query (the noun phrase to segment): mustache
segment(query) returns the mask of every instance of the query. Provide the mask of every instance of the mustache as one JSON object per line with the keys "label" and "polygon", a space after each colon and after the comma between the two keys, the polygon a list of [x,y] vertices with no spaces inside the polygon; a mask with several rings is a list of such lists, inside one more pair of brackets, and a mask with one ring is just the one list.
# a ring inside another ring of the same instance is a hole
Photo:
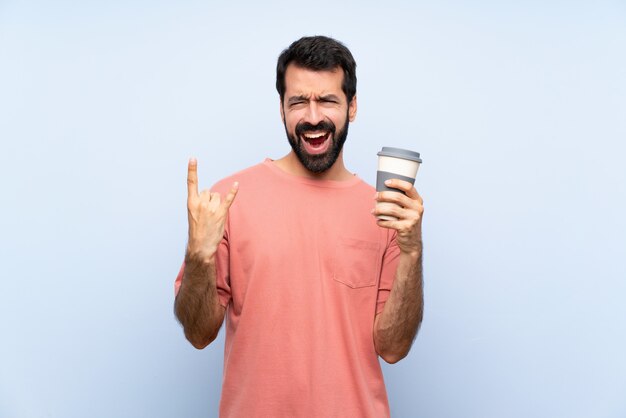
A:
{"label": "mustache", "polygon": [[317,124],[313,125],[307,122],[300,123],[296,125],[295,132],[298,137],[307,132],[318,131],[328,131],[334,134],[336,129],[334,123],[327,121],[322,121]]}

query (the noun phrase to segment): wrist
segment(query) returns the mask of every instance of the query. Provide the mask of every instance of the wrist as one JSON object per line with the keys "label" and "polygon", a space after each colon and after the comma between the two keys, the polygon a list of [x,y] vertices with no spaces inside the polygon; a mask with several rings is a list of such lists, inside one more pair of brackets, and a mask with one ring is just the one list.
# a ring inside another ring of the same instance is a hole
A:
{"label": "wrist", "polygon": [[420,241],[416,244],[418,245],[414,245],[407,247],[400,247],[401,256],[402,254],[403,256],[408,257],[413,260],[417,260],[421,259],[422,255],[422,242]]}
{"label": "wrist", "polygon": [[217,249],[213,250],[206,251],[198,250],[188,247],[187,248],[185,258],[185,264],[198,265],[213,265],[215,262]]}

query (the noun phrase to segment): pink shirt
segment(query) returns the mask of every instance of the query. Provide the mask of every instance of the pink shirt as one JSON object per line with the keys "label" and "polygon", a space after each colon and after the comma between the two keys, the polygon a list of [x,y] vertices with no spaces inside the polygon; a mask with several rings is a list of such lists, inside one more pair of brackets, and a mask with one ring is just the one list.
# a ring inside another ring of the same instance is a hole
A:
{"label": "pink shirt", "polygon": [[[218,251],[217,284],[220,303],[227,308],[223,383],[220,417],[352,417],[389,417],[389,407],[381,369],[373,341],[374,314],[381,312],[391,289],[397,266],[399,252],[393,231],[378,227],[370,211],[374,206],[374,189],[356,176],[347,181],[320,181],[289,175],[274,165],[270,159],[216,183],[214,190],[225,196],[234,181],[240,181],[239,192],[230,210],[224,239]],[[175,285],[178,291],[182,277],[182,268]]]}

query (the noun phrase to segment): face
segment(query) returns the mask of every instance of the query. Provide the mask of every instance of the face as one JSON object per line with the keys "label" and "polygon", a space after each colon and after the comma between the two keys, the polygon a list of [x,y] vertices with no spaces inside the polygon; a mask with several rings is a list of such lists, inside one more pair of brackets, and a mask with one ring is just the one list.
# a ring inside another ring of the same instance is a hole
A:
{"label": "face", "polygon": [[353,121],[356,115],[356,97],[348,104],[347,99],[342,89],[343,75],[343,70],[339,68],[333,71],[314,71],[291,64],[287,69],[285,75],[285,92],[281,107],[281,115],[283,119],[288,139],[295,154],[306,169],[315,173],[321,173],[332,167],[338,158],[347,137],[349,122]]}

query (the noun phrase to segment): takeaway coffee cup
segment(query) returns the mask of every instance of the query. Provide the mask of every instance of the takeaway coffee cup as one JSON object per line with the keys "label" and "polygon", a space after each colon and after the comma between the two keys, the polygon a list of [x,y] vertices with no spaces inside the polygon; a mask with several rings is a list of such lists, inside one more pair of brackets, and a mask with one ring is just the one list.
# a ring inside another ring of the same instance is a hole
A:
{"label": "takeaway coffee cup", "polygon": [[[419,167],[422,161],[418,152],[398,148],[388,147],[383,147],[378,154],[378,164],[376,188],[377,191],[390,191],[403,193],[400,190],[388,187],[384,184],[385,181],[393,178],[407,181],[414,185],[416,175]],[[383,220],[398,220],[394,216],[380,215],[376,218]],[[387,202],[379,202],[376,206],[379,208],[396,204]]]}

